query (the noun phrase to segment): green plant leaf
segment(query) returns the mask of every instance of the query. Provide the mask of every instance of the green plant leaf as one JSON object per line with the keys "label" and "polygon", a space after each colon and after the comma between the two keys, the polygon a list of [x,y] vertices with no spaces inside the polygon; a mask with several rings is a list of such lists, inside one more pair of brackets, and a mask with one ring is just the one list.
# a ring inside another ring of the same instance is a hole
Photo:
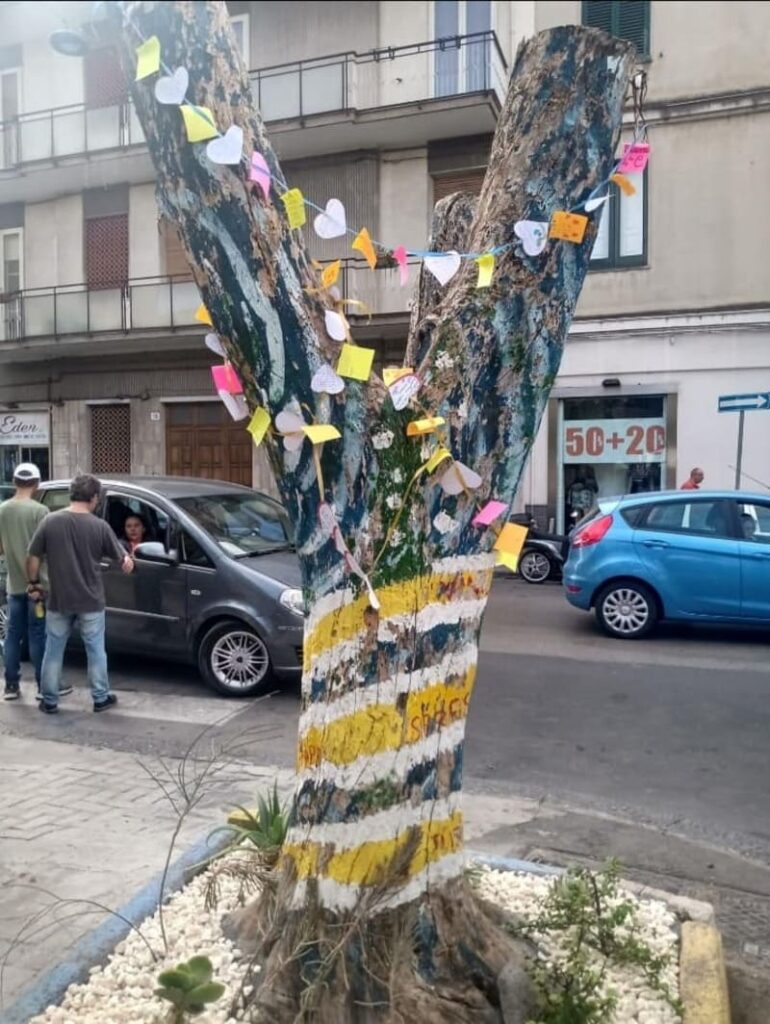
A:
{"label": "green plant leaf", "polygon": [[190,976],[188,972],[184,970],[184,965],[178,965],[176,968],[161,972],[158,976],[158,983],[166,988],[170,988],[183,991],[183,992],[195,987],[198,983],[196,979]]}
{"label": "green plant leaf", "polygon": [[225,991],[225,986],[218,982],[208,982],[197,987],[188,993],[188,997],[190,1004],[204,1004],[214,1002],[221,998]]}
{"label": "green plant leaf", "polygon": [[154,990],[154,994],[160,998],[170,1002],[175,1006],[179,1007],[185,1004],[186,998],[186,993],[182,990],[178,988],[158,988]]}
{"label": "green plant leaf", "polygon": [[193,982],[192,990],[204,985],[212,980],[213,972],[213,967],[210,959],[206,956],[197,956],[190,959],[185,966]]}

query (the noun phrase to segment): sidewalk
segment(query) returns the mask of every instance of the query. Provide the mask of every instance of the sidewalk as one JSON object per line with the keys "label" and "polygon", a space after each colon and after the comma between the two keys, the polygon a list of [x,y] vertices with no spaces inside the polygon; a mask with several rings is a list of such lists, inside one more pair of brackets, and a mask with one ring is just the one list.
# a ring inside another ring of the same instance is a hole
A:
{"label": "sidewalk", "polygon": [[[0,768],[0,963],[6,957],[0,1012],[42,972],[55,964],[69,947],[102,919],[99,912],[83,916],[77,906],[64,906],[32,923],[34,916],[61,898],[92,899],[116,909],[162,869],[176,819],[159,787],[130,754],[39,739],[21,739],[3,735]],[[546,862],[600,864],[610,855],[620,857],[625,875],[648,885],[714,903],[729,956],[738,957],[754,966],[770,970],[770,869],[730,854],[604,816],[584,814],[526,798],[492,796],[479,791],[472,779],[465,790],[466,845],[474,851]],[[174,857],[224,820],[224,812],[238,804],[253,805],[255,796],[277,780],[283,792],[291,788],[291,772],[232,762],[210,784],[182,830]],[[189,763],[187,777],[191,782],[197,768]],[[24,886],[44,888],[49,895]],[[175,773],[180,761],[169,763]]]}

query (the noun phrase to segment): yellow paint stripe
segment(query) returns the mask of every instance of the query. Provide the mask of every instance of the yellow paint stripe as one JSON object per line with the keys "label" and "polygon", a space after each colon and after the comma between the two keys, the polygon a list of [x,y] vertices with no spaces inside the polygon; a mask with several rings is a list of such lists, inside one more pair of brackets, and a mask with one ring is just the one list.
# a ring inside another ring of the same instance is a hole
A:
{"label": "yellow paint stripe", "polygon": [[428,820],[415,827],[419,830],[416,847],[407,865],[395,864],[410,842],[414,840],[414,829],[407,829],[388,840],[366,842],[355,847],[327,855],[323,846],[316,843],[291,844],[284,847],[282,854],[293,861],[298,878],[325,877],[346,885],[370,885],[386,882],[394,867],[398,867],[400,879],[418,874],[429,864],[460,850],[462,846],[462,812],[456,811],[450,817],[440,820]]}
{"label": "yellow paint stripe", "polygon": [[680,965],[680,995],[684,1005],[684,1024],[730,1024],[730,1010],[725,966],[723,957],[720,933],[714,926],[703,922],[689,921],[682,925]]}
{"label": "yellow paint stripe", "polygon": [[[468,572],[457,574],[433,574],[416,577],[375,590],[380,603],[379,617],[383,619],[418,611],[430,604],[445,604],[465,598],[478,599],[486,596],[491,586],[493,570],[484,570],[479,572]],[[367,594],[362,594],[351,603],[326,615],[304,638],[304,670],[309,671],[313,659],[324,651],[357,635],[365,627],[364,615],[371,602]]]}
{"label": "yellow paint stripe", "polygon": [[473,666],[456,682],[440,682],[408,695],[399,708],[397,704],[374,705],[335,720],[323,727],[311,726],[300,739],[297,760],[297,770],[302,770],[325,761],[338,765],[350,764],[358,758],[396,749],[404,745],[415,743],[436,729],[466,717],[477,668]]}

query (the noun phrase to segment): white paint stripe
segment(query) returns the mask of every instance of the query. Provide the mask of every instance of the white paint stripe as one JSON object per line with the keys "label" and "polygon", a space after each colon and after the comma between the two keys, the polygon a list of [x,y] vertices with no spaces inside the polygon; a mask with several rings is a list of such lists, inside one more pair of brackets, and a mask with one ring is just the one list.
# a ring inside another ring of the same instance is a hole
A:
{"label": "white paint stripe", "polygon": [[298,773],[298,786],[310,781],[318,783],[326,781],[331,782],[339,789],[347,790],[369,786],[380,780],[390,778],[403,779],[413,766],[426,760],[435,758],[438,754],[452,749],[463,740],[465,729],[464,717],[440,729],[438,735],[434,734],[423,738],[413,744],[403,746],[395,750],[388,750],[372,755],[364,754],[348,765],[337,765],[328,761],[322,761],[317,765]]}
{"label": "white paint stripe", "polygon": [[353,603],[356,598],[356,594],[352,588],[345,588],[317,598],[306,620],[305,627],[305,632],[308,636],[327,615]]}
{"label": "white paint stripe", "polygon": [[395,639],[401,630],[410,629],[419,634],[423,634],[438,626],[459,624],[462,620],[479,618],[484,611],[487,601],[486,597],[481,599],[470,599],[453,601],[449,603],[435,603],[427,605],[416,613],[408,613],[381,620],[378,627],[378,642],[387,642]]}
{"label": "white paint stripe", "polygon": [[302,844],[308,842],[323,844],[332,843],[336,850],[350,849],[366,842],[392,840],[400,833],[427,820],[445,820],[461,807],[462,797],[460,791],[438,800],[425,800],[416,805],[405,803],[347,822],[336,822],[299,826],[289,829],[285,842],[289,844]]}
{"label": "white paint stripe", "polygon": [[464,572],[482,572],[493,568],[496,563],[496,556],[494,552],[480,554],[448,557],[434,561],[431,566],[432,572],[436,574],[454,574]]}
{"label": "white paint stripe", "polygon": [[344,694],[335,700],[318,701],[308,706],[300,717],[299,735],[303,735],[312,726],[320,727],[374,705],[394,704],[400,694],[418,692],[432,685],[444,682],[455,676],[464,676],[477,661],[478,649],[476,643],[469,643],[461,648],[452,650],[434,665],[414,671],[405,671],[380,682],[357,688]]}

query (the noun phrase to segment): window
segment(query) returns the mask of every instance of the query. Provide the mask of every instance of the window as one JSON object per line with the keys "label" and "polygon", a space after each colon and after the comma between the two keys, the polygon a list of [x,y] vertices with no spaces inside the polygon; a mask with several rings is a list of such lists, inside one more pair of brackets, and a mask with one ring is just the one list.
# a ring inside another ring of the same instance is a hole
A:
{"label": "window", "polygon": [[50,511],[57,511],[68,507],[70,503],[69,488],[47,489],[39,495],[38,500]]}
{"label": "window", "polygon": [[583,5],[582,20],[584,25],[601,29],[613,35],[633,43],[639,57],[648,56],[650,48],[650,0],[584,0]]}
{"label": "window", "polygon": [[614,183],[610,185],[610,197],[603,207],[599,228],[591,256],[590,270],[598,270],[645,265],[647,261],[647,171],[642,174],[626,174],[636,190],[633,196],[626,196]]}
{"label": "window", "polygon": [[22,271],[22,229],[0,230],[0,340],[15,340],[22,336],[22,308],[19,293],[23,286]]}
{"label": "window", "polygon": [[770,545],[770,505],[759,503],[738,503],[739,523],[742,539],[759,544]]}
{"label": "window", "polygon": [[128,279],[128,214],[115,214],[110,216],[94,217],[85,220],[85,234],[86,278],[90,290],[108,289],[124,287]]}
{"label": "window", "polygon": [[180,553],[183,564],[199,567],[210,568],[214,568],[213,564],[208,556],[198,541],[190,534],[185,530],[181,530],[181,538]]}
{"label": "window", "polygon": [[433,180],[433,198],[434,204],[439,200],[456,192],[466,192],[476,195],[480,195],[487,168],[477,168],[468,170],[452,172],[435,176]]}
{"label": "window", "polygon": [[726,501],[707,501],[680,500],[647,506],[647,513],[643,520],[636,525],[639,529],[659,532],[690,533],[723,537],[733,537],[729,507]]}
{"label": "window", "polygon": [[232,491],[219,494],[205,494],[175,499],[175,503],[213,538],[228,555],[236,558],[287,549],[293,547],[291,526],[288,517],[281,505],[266,496],[248,491]]}
{"label": "window", "polygon": [[128,402],[118,404],[99,404],[90,406],[91,432],[91,471],[96,474],[103,473],[129,473],[131,469],[131,410]]}
{"label": "window", "polygon": [[644,517],[644,514],[646,510],[644,506],[636,506],[632,507],[621,507],[620,513],[625,522],[633,529],[637,528]]}
{"label": "window", "polygon": [[230,18],[231,25],[239,49],[247,69],[250,67],[249,26],[249,15],[245,13],[243,14],[235,15]]}
{"label": "window", "polygon": [[84,59],[84,89],[86,106],[91,109],[123,105],[128,101],[127,81],[115,48],[103,47],[88,52]]}
{"label": "window", "polygon": [[175,224],[162,216],[159,222],[159,228],[161,239],[162,251],[165,273],[170,276],[183,276],[189,278],[191,275],[189,265],[186,257]]}
{"label": "window", "polygon": [[104,517],[120,542],[124,543],[130,540],[137,542],[158,542],[168,546],[169,515],[157,507],[132,496],[112,492],[108,494],[105,505]]}
{"label": "window", "polygon": [[[436,0],[434,7],[434,37],[441,44],[434,54],[434,96],[446,96],[490,89],[490,53],[491,5],[489,0]],[[464,36],[472,36],[479,33],[488,33],[473,39],[460,39]]]}

